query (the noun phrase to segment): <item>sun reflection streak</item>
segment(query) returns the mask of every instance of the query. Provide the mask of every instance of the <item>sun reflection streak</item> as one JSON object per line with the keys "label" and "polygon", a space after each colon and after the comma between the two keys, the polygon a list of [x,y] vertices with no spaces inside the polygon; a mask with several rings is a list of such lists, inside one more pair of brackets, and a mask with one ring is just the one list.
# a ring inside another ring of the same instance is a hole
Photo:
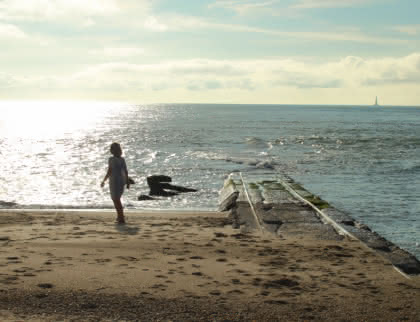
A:
{"label": "sun reflection streak", "polygon": [[[20,202],[24,199],[24,204],[41,204],[58,203],[68,202],[70,204],[92,199],[92,192],[82,195],[80,191],[86,192],[85,186],[95,187],[96,199],[102,193],[96,181],[96,175],[92,175],[104,161],[108,152],[106,148],[113,136],[112,128],[116,119],[127,106],[119,103],[97,102],[58,102],[28,101],[20,102],[0,101],[0,154],[4,160],[0,165],[0,180],[3,184],[0,188],[0,200],[4,200]],[[22,197],[22,191],[30,191]]]}
{"label": "sun reflection streak", "polygon": [[0,126],[0,134],[12,138],[51,139],[65,135],[77,136],[78,134],[99,124],[108,116],[110,112],[122,107],[123,105],[119,103],[97,102],[76,102],[54,101],[16,101],[8,102],[4,101],[0,103],[0,110],[2,114]]}

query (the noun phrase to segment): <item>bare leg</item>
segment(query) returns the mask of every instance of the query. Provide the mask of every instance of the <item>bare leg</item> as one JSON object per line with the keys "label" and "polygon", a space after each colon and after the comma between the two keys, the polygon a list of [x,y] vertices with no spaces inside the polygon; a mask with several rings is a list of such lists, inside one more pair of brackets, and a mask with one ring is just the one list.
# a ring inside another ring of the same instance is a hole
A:
{"label": "bare leg", "polygon": [[120,223],[125,223],[125,220],[124,216],[123,207],[120,199],[113,199],[113,202],[118,215],[117,220]]}

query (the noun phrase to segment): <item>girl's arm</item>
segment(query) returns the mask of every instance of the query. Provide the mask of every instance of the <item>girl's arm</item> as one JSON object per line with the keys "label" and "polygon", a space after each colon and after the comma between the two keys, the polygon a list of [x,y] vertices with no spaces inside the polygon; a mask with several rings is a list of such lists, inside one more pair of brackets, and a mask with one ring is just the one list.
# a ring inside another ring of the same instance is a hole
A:
{"label": "girl's arm", "polygon": [[103,187],[105,183],[106,180],[110,177],[111,173],[111,166],[110,168],[109,166],[106,174],[102,182],[101,183],[101,187]]}

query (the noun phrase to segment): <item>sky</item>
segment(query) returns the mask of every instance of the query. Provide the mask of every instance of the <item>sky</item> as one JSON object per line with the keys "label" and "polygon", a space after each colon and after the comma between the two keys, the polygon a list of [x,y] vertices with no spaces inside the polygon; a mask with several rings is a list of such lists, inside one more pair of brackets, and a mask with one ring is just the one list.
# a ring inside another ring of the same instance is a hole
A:
{"label": "sky", "polygon": [[217,103],[282,104],[373,104],[377,95],[380,105],[420,105],[420,1],[416,0],[110,0],[0,0],[0,100],[80,100],[113,101],[136,103]]}

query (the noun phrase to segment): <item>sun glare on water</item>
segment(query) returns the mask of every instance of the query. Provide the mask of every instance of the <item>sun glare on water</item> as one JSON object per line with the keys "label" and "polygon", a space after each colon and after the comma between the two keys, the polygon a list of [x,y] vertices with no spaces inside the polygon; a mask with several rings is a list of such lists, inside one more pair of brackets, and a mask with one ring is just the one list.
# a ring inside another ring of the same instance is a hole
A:
{"label": "sun glare on water", "polygon": [[4,136],[8,137],[40,139],[50,139],[66,135],[76,135],[81,131],[87,130],[102,122],[109,114],[109,111],[121,107],[121,104],[112,103],[90,102],[36,101],[12,102],[0,102],[0,109],[1,113],[0,122],[0,133]]}

